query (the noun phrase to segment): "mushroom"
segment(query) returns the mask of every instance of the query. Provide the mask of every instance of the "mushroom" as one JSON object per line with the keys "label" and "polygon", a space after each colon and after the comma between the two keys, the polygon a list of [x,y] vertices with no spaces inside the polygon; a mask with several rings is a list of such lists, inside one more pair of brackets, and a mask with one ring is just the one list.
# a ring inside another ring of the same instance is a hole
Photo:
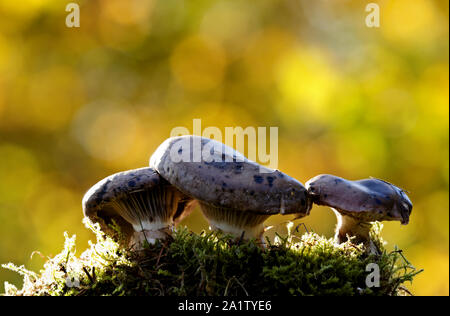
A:
{"label": "mushroom", "polygon": [[371,253],[378,253],[379,251],[373,242],[370,237],[371,222],[378,221],[399,221],[404,225],[408,224],[412,208],[412,203],[406,194],[405,191],[390,183],[385,181],[373,178],[354,181],[347,180],[333,175],[323,174],[315,177],[306,182],[308,193],[315,204],[328,206],[332,208],[336,215],[338,220],[335,237],[336,241],[340,243],[347,241],[349,237],[354,237],[353,242],[358,244],[362,243],[368,248]]}
{"label": "mushroom", "polygon": [[276,214],[296,214],[298,218],[308,215],[311,207],[305,188],[300,182],[277,170],[266,168],[248,159],[233,149],[217,141],[197,136],[187,135],[168,139],[160,145],[150,159],[150,166],[169,182],[185,194],[198,200],[204,216],[208,219],[211,229],[221,231],[236,237],[242,237],[247,240],[255,238],[264,244],[263,233],[265,229],[264,222],[269,216]]}
{"label": "mushroom", "polygon": [[116,236],[115,230],[110,227],[113,219],[119,226],[130,246],[136,250],[141,250],[145,240],[152,245],[158,240],[164,240],[170,235],[175,225],[179,222],[193,209],[194,201],[172,186],[157,173],[154,169],[146,167],[117,173],[105,178],[96,184],[85,194],[82,202],[84,215],[94,222],[99,222],[102,230],[109,235]]}

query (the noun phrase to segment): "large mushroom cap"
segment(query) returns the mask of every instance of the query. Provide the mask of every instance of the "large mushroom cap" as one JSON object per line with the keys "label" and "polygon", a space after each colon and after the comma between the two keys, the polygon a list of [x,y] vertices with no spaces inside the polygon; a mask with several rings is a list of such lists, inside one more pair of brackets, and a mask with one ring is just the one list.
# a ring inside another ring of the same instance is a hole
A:
{"label": "large mushroom cap", "polygon": [[331,207],[337,210],[341,213],[361,220],[366,222],[377,221],[401,221],[402,224],[408,224],[412,208],[412,203],[404,191],[392,184],[385,181],[373,178],[355,181],[350,181],[333,175],[323,174],[310,179],[306,184],[308,190],[308,194],[312,197],[314,203]]}
{"label": "large mushroom cap", "polygon": [[161,144],[150,159],[150,166],[156,169],[160,175],[186,194],[207,204],[220,207],[269,215],[279,213],[286,214],[295,213],[301,216],[307,215],[311,207],[311,203],[307,196],[305,187],[298,181],[279,171],[266,168],[246,158],[241,154],[233,149],[217,141],[197,136],[189,135],[169,138]]}

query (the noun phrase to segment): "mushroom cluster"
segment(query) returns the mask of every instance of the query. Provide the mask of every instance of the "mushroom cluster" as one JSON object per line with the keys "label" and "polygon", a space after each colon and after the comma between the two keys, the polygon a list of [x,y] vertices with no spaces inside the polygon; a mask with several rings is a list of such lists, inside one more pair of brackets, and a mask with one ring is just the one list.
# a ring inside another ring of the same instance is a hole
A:
{"label": "mushroom cluster", "polygon": [[338,243],[346,242],[350,237],[353,242],[364,244],[371,253],[378,252],[370,238],[370,223],[374,221],[391,221],[398,220],[407,225],[411,212],[412,204],[405,192],[392,184],[378,179],[370,179],[351,181],[331,175],[319,175],[306,182],[306,186],[281,171],[270,169],[248,159],[233,149],[217,141],[199,136],[188,135],[169,138],[160,145],[150,158],[149,167],[117,173],[102,180],[93,186],[83,197],[83,210],[85,216],[98,223],[106,234],[115,236],[116,232],[112,227],[113,222],[118,225],[125,238],[126,244],[137,250],[142,249],[145,242],[152,244],[159,240],[165,240],[171,235],[177,224],[191,212],[198,203],[203,214],[208,221],[212,230],[220,231],[245,240],[254,239],[264,246],[264,223],[270,216],[278,214],[284,215],[292,214],[299,218],[309,215],[313,203],[331,207],[336,214],[338,221],[335,238]]}

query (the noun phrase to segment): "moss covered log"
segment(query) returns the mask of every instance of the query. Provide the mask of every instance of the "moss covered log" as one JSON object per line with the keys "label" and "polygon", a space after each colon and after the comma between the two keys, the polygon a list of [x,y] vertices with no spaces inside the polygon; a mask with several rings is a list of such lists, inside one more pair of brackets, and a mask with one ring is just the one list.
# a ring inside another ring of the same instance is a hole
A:
{"label": "moss covered log", "polygon": [[[286,237],[278,236],[275,243],[269,243],[266,249],[262,249],[254,242],[240,242],[216,233],[204,233],[197,235],[185,229],[178,230],[171,240],[153,245],[147,245],[144,250],[138,253],[124,249],[116,242],[102,233],[96,225],[86,221],[86,226],[96,234],[97,243],[90,243],[90,248],[79,256],[76,255],[75,237],[66,236],[64,248],[61,253],[48,260],[40,272],[35,273],[11,264],[2,265],[23,275],[25,281],[21,290],[5,281],[5,295],[54,295],[58,296],[127,295],[227,296],[240,295],[260,296],[293,295],[410,295],[404,284],[419,273],[404,257],[399,249],[389,253],[383,250],[381,256],[367,255],[364,247],[347,242],[338,246],[332,239],[327,239],[314,233],[309,233],[299,236],[289,233]],[[367,287],[366,282],[369,272],[365,269],[370,262],[378,264],[380,271],[380,287]],[[384,244],[379,236],[380,226],[375,226],[372,233],[381,250]]]}

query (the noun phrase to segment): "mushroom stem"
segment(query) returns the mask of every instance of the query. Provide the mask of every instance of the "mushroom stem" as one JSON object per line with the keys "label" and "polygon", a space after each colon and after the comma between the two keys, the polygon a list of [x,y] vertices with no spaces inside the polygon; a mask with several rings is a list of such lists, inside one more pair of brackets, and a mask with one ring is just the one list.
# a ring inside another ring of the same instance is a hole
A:
{"label": "mushroom stem", "polygon": [[352,242],[355,244],[361,244],[361,243],[365,246],[369,253],[378,254],[380,253],[379,249],[372,240],[370,236],[370,231],[372,226],[370,222],[360,220],[351,216],[345,215],[341,213],[334,208],[332,208],[337,218],[337,224],[335,232],[335,238],[336,242],[340,244],[348,241],[349,237],[352,238]]}
{"label": "mushroom stem", "polygon": [[264,222],[270,215],[266,215],[240,211],[234,209],[212,206],[204,203],[200,203],[201,209],[206,218],[208,219],[211,229],[217,231],[221,231],[227,234],[240,238],[244,233],[244,240],[256,239],[264,245],[263,233],[265,229]]}
{"label": "mushroom stem", "polygon": [[133,225],[134,232],[130,240],[129,244],[133,249],[138,250],[142,249],[145,241],[151,245],[155,244],[157,240],[164,240],[171,236],[174,229],[173,223],[169,222],[159,222],[161,221],[153,222],[146,221],[137,225]]}

